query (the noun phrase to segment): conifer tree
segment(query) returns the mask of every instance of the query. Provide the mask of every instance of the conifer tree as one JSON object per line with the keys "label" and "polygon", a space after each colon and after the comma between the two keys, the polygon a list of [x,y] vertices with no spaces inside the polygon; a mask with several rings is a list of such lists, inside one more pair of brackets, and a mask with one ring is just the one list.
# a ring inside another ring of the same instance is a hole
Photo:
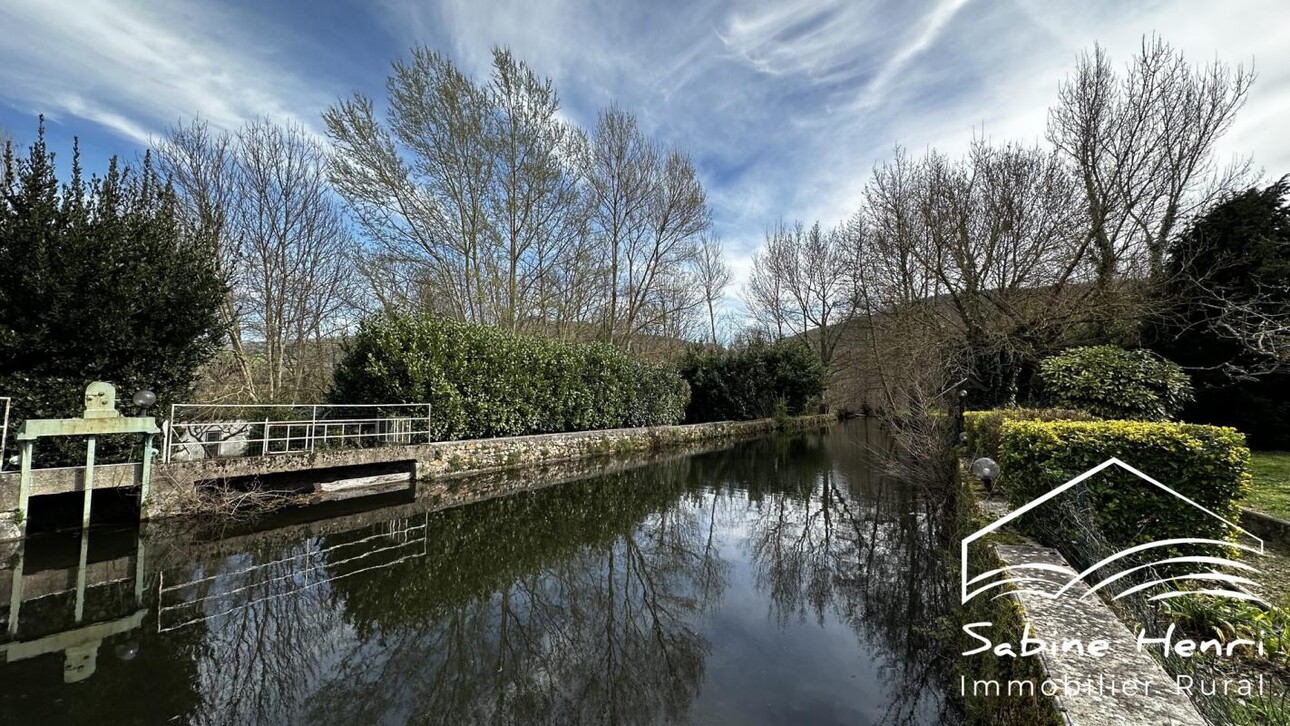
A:
{"label": "conifer tree", "polygon": [[59,185],[53,153],[47,148],[43,118],[34,144],[21,156],[7,143],[0,186],[0,394],[14,397],[10,426],[27,417],[62,417],[79,415],[84,387],[94,379],[116,383],[126,406],[133,391],[149,387],[164,403],[181,398],[190,390],[199,366],[214,352],[220,332],[216,313],[224,288],[205,243],[183,235],[172,190],[156,172],[148,155],[136,169],[112,157],[103,176],[83,177],[78,143],[74,148],[69,182]]}

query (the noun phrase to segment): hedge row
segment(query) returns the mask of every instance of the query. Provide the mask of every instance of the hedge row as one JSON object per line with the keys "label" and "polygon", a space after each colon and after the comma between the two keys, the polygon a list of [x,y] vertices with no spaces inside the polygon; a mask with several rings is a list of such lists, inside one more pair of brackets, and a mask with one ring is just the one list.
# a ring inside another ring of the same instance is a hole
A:
{"label": "hedge row", "polygon": [[639,426],[676,424],[683,418],[689,395],[687,384],[672,370],[642,361],[614,347],[600,344],[577,344],[520,335],[493,327],[463,323],[428,315],[376,319],[364,322],[336,368],[329,398],[333,403],[429,403],[432,407],[432,434],[439,439],[475,438]]}
{"label": "hedge row", "polygon": [[964,429],[967,435],[966,445],[968,454],[973,458],[988,457],[997,460],[1000,456],[1001,430],[1004,423],[1008,421],[1086,421],[1097,420],[1094,416],[1084,411],[1054,408],[1042,409],[1014,408],[1005,408],[989,410],[964,412]]}
{"label": "hedge row", "polygon": [[782,341],[774,343],[754,340],[741,346],[719,351],[694,347],[687,351],[680,364],[680,374],[689,384],[692,396],[687,413],[687,422],[694,423],[728,420],[748,420],[766,418],[779,414],[802,415],[817,409],[826,386],[825,371],[816,354],[800,341]]}
{"label": "hedge row", "polygon": [[[1231,522],[1239,522],[1239,502],[1250,488],[1249,452],[1242,434],[1231,428],[1189,424],[1124,421],[1067,422],[1006,421],[1002,424],[1000,452],[1001,483],[1014,507],[1021,506],[1114,456]],[[1071,495],[1085,498],[1084,509],[1093,512],[1103,534],[1113,545],[1124,546],[1168,538],[1189,537],[1228,538],[1234,534],[1223,522],[1117,467],[1113,467],[1085,481],[1087,489]]]}

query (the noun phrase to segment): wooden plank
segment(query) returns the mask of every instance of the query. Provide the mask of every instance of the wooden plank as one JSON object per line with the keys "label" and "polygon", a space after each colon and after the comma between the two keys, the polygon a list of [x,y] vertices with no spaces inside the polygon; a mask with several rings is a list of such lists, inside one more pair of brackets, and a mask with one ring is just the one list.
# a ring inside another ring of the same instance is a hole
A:
{"label": "wooden plank", "polygon": [[407,471],[377,475],[342,479],[316,483],[315,491],[325,493],[331,493],[350,490],[362,489],[391,484],[408,484],[412,479],[412,473]]}

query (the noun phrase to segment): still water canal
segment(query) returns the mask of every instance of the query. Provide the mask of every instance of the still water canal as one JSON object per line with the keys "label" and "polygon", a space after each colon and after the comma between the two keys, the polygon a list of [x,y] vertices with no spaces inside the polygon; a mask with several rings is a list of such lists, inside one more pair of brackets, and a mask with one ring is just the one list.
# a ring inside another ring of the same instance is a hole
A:
{"label": "still water canal", "polygon": [[[78,569],[79,536],[47,536],[27,543],[16,632],[0,659],[0,723],[197,724],[541,723],[936,724],[954,721],[943,691],[944,616],[955,592],[946,565],[948,534],[912,489],[882,476],[875,453],[883,439],[874,427],[857,421],[824,433],[766,438],[714,452],[664,458],[649,464],[486,502],[426,513],[412,503],[348,516],[349,530],[281,526],[213,541],[178,545],[146,537],[140,557],[136,532],[97,532],[89,538],[87,568]],[[3,571],[3,601],[14,600],[9,570]]]}

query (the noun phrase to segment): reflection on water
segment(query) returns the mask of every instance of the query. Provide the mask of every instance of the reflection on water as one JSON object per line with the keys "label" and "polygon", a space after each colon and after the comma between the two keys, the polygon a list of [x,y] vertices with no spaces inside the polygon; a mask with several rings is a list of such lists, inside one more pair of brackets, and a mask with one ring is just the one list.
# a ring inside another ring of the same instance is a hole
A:
{"label": "reflection on water", "polygon": [[[87,559],[64,539],[29,543],[19,568],[0,572],[10,638],[0,649],[0,723],[614,723],[944,723],[953,717],[944,701],[935,625],[954,597],[943,566],[947,533],[908,488],[883,479],[866,448],[882,440],[871,427],[855,422],[822,434],[767,439],[459,508],[429,513],[401,509],[373,512],[352,529],[308,537],[287,529],[180,547],[150,540],[144,553],[132,549],[133,533],[92,536]],[[64,669],[92,647],[98,659],[69,679]]]}

